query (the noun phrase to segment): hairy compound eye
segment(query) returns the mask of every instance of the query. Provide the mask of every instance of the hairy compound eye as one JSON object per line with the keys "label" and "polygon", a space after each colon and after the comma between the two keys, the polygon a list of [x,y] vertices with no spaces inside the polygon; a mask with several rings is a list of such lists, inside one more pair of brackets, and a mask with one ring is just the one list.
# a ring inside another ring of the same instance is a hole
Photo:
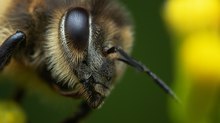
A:
{"label": "hairy compound eye", "polygon": [[74,48],[78,49],[79,50],[83,50],[87,47],[89,38],[89,30],[90,26],[89,21],[89,16],[88,11],[82,8],[74,8],[72,9],[71,9],[67,12],[65,22],[65,31],[66,39],[69,41],[73,43]]}

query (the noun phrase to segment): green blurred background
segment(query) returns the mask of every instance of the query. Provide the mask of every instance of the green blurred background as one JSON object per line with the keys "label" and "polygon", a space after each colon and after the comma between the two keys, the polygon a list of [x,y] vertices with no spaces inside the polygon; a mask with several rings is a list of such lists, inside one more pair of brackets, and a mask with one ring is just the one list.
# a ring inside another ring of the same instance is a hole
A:
{"label": "green blurred background", "polygon": [[[87,123],[119,123],[123,122],[130,123],[170,123],[168,112],[169,112],[167,99],[169,98],[159,87],[155,85],[151,79],[145,75],[138,72],[130,68],[128,68],[124,76],[108,98],[102,108],[93,112],[84,122]],[[164,1],[160,0],[140,0],[136,1],[132,0],[120,0],[127,7],[134,19],[135,25],[135,42],[132,55],[146,65],[166,82],[170,85],[172,81],[173,61],[171,49],[171,43],[161,14]],[[67,99],[51,92],[43,89],[48,87],[41,87],[38,89],[30,89],[23,103],[24,110],[27,116],[31,121],[31,123],[59,123],[64,117],[69,116],[75,111],[79,100],[75,100]],[[10,87],[13,88],[13,84],[9,82],[0,86],[0,99],[7,99],[9,94],[11,96]]]}

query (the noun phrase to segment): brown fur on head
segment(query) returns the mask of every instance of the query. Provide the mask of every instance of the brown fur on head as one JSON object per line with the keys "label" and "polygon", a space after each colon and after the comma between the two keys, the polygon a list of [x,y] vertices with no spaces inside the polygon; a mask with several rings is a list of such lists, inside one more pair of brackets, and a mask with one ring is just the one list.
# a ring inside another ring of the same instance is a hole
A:
{"label": "brown fur on head", "polygon": [[[75,90],[78,90],[77,95],[82,95],[89,103],[91,107],[96,107],[100,105],[113,87],[114,82],[118,75],[122,74],[124,66],[120,63],[116,62],[117,55],[106,55],[103,51],[104,47],[121,46],[125,51],[129,52],[131,48],[132,42],[132,28],[129,16],[127,14],[124,9],[113,1],[107,0],[91,0],[86,2],[85,1],[81,1],[77,3],[74,2],[64,9],[55,11],[54,16],[51,20],[48,33],[46,45],[46,55],[49,60],[49,69],[52,71],[53,77],[57,78],[58,80],[66,83]],[[69,8],[79,7],[83,8],[88,11],[89,15],[90,27],[88,27],[90,30],[88,47],[83,51],[78,51],[72,47],[71,48],[70,42],[65,43],[66,47],[63,47],[61,42],[66,41],[62,39],[62,26],[61,28],[62,20]]]}
{"label": "brown fur on head", "polygon": [[[112,89],[116,81],[122,74],[125,66],[115,60],[119,57],[115,54],[106,54],[104,50],[116,46],[120,47],[129,54],[133,41],[132,23],[126,10],[114,0],[15,0],[8,9],[5,16],[10,26],[12,31],[19,30],[24,31],[27,35],[27,40],[26,44],[23,44],[25,48],[20,50],[15,56],[18,61],[36,70],[41,74],[45,71],[42,66],[46,66],[46,75],[51,77],[57,83],[60,85],[68,85],[69,89],[74,91],[76,96],[84,98],[92,108],[97,108],[103,103],[104,99]],[[66,17],[68,12],[75,8],[81,8],[87,12],[88,14],[89,29],[88,42],[85,49],[78,50],[74,43],[78,41],[71,41],[67,38],[67,32],[65,31]]]}

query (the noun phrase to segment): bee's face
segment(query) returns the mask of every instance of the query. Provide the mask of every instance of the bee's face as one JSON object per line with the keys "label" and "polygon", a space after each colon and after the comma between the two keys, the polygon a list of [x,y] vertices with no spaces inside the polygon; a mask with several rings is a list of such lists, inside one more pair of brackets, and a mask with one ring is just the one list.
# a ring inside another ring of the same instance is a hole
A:
{"label": "bee's face", "polygon": [[[59,30],[57,34],[59,46],[58,48],[62,52],[54,51],[49,51],[50,59],[50,63],[49,67],[52,71],[53,76],[58,78],[58,80],[68,84],[70,88],[71,88],[75,91],[77,96],[81,96],[86,99],[88,103],[91,107],[96,108],[102,104],[104,99],[110,92],[115,82],[115,79],[119,77],[122,73],[124,69],[124,66],[116,61],[118,55],[114,53],[107,51],[114,46],[118,46],[123,47],[125,51],[129,51],[132,39],[132,35],[131,26],[125,25],[120,25],[122,19],[117,20],[114,18],[108,17],[104,15],[96,15],[90,11],[86,8],[82,7],[71,7],[65,11],[64,11],[59,21]],[[54,57],[52,52],[57,52],[61,57]],[[49,47],[48,50],[57,50],[57,49]]]}
{"label": "bee's face", "polygon": [[106,41],[106,37],[100,32],[100,28],[95,26],[91,17],[87,10],[80,8],[76,8],[72,9],[69,9],[65,14],[62,19],[60,27],[60,35],[63,48],[71,65],[73,71],[78,80],[83,86],[85,92],[89,98],[94,98],[91,100],[97,101],[98,105],[102,102],[103,98],[107,96],[110,90],[113,76],[115,76],[115,66],[114,59],[110,59],[105,55],[109,55],[104,52],[104,43],[108,41]]}

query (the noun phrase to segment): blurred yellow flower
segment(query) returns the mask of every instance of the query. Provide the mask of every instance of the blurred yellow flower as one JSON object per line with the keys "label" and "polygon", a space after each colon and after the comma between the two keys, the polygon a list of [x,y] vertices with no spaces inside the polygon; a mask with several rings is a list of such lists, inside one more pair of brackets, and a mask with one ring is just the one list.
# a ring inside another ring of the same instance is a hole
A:
{"label": "blurred yellow flower", "polygon": [[16,103],[10,102],[2,102],[1,100],[0,105],[0,123],[26,123],[26,117],[23,111]]}
{"label": "blurred yellow flower", "polygon": [[199,33],[188,37],[183,43],[183,44],[180,49],[180,61],[183,62],[183,67],[185,67],[187,73],[194,79],[199,80],[199,82],[220,82],[220,37],[217,33],[213,33],[209,32],[210,33]]}
{"label": "blurred yellow flower", "polygon": [[166,22],[171,29],[176,32],[182,34],[187,34],[200,30],[219,30],[220,20],[220,0],[168,0],[165,5],[164,12],[164,17]]}

